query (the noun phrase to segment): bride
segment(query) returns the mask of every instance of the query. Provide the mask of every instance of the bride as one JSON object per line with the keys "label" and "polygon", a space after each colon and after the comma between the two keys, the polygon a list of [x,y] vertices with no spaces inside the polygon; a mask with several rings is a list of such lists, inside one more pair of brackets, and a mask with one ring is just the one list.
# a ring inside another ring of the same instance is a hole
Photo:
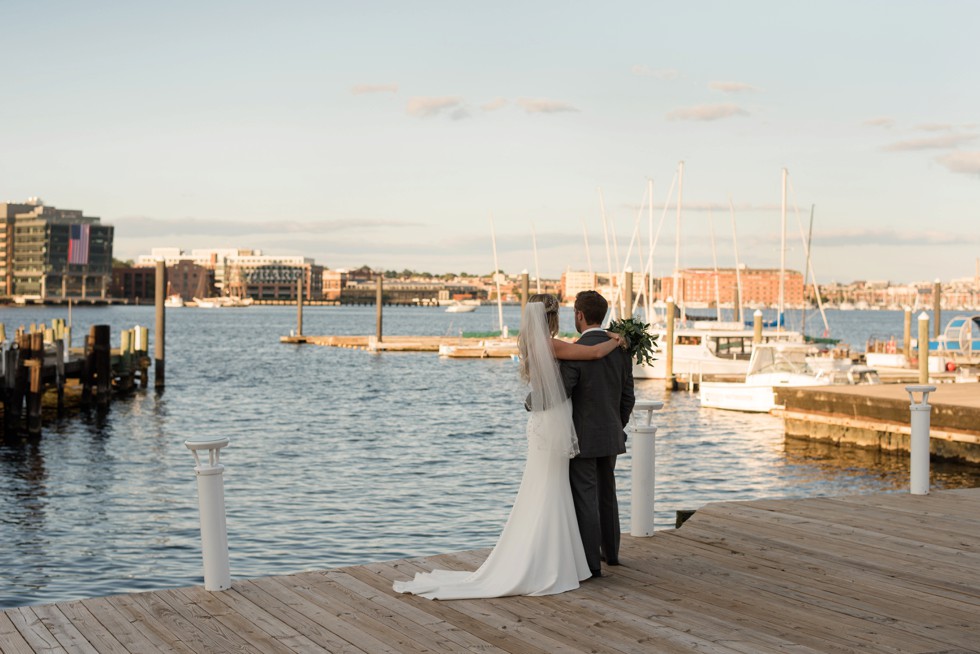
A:
{"label": "bride", "polygon": [[527,403],[530,413],[527,427],[528,453],[521,484],[510,514],[497,543],[481,567],[474,572],[440,570],[416,574],[414,580],[395,582],[393,587],[396,592],[411,593],[431,599],[489,598],[513,595],[548,595],[572,590],[591,575],[584,553],[569,485],[569,459],[578,453],[578,443],[572,422],[571,403],[566,397],[557,361],[597,359],[607,355],[620,344],[621,336],[610,333],[610,340],[594,346],[571,344],[557,339],[559,305],[554,295],[538,294],[530,297],[524,311],[524,322],[519,334],[520,370],[522,379],[531,385]]}

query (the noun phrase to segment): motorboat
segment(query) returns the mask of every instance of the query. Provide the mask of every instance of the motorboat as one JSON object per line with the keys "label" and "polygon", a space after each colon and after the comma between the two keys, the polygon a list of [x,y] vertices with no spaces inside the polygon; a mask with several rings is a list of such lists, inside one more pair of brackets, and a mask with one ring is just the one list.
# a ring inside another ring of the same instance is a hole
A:
{"label": "motorboat", "polygon": [[479,305],[477,304],[470,304],[459,302],[454,302],[445,309],[446,312],[451,313],[467,313],[475,311]]}
{"label": "motorboat", "polygon": [[699,396],[701,407],[753,412],[768,412],[777,407],[774,388],[858,384],[880,384],[876,370],[868,366],[852,365],[845,370],[833,367],[816,369],[808,362],[812,347],[803,343],[771,342],[758,344],[754,347],[744,382],[704,382],[700,384]]}
{"label": "motorboat", "polygon": [[170,308],[180,307],[184,307],[185,303],[181,295],[177,294],[171,294],[165,298],[164,302],[164,306]]}
{"label": "motorboat", "polygon": [[[682,327],[674,330],[673,359],[673,373],[691,375],[697,377],[704,375],[720,375],[741,376],[747,374],[753,349],[754,331],[737,322],[697,321],[690,327]],[[645,379],[666,379],[666,329],[658,329],[653,332],[656,342],[653,354],[654,360],[651,364],[634,365],[634,378]],[[763,330],[763,342],[802,342],[801,333],[779,330]]]}

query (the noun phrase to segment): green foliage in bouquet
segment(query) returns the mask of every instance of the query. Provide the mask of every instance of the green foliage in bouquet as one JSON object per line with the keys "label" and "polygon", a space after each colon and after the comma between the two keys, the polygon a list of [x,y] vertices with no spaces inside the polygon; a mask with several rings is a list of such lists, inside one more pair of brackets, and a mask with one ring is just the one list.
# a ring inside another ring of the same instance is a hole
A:
{"label": "green foliage in bouquet", "polygon": [[656,338],[650,334],[648,324],[633,318],[625,318],[621,320],[611,322],[608,329],[613,332],[620,334],[626,342],[627,350],[630,356],[638,364],[652,364],[654,360],[652,353]]}

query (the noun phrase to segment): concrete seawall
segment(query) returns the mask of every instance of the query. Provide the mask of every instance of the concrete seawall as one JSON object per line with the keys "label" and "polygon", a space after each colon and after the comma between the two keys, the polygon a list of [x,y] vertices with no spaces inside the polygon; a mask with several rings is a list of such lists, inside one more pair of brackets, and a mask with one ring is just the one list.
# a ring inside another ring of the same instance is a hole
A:
{"label": "concrete seawall", "polygon": [[[777,403],[785,407],[776,413],[784,418],[786,437],[820,440],[888,450],[908,451],[910,430],[910,400],[904,384],[874,386],[857,386],[790,388],[776,389]],[[933,456],[980,465],[980,384],[962,384],[940,384],[930,396],[931,414],[930,449]]]}

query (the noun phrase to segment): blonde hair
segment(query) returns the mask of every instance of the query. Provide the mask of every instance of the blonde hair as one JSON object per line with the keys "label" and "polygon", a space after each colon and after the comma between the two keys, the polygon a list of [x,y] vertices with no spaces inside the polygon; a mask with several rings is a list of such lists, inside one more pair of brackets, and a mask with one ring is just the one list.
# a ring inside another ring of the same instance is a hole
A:
{"label": "blonde hair", "polygon": [[543,303],[548,320],[548,325],[551,336],[553,337],[557,335],[559,330],[559,303],[556,297],[550,294],[533,294],[528,299],[528,303],[538,302]]}
{"label": "blonde hair", "polygon": [[[528,304],[533,303],[543,304],[548,327],[551,337],[555,337],[559,330],[559,304],[557,298],[550,294],[533,294],[528,299]],[[526,319],[518,336],[518,344],[520,363],[519,370],[521,378],[524,382],[529,382],[528,357],[528,351],[526,337]]]}

